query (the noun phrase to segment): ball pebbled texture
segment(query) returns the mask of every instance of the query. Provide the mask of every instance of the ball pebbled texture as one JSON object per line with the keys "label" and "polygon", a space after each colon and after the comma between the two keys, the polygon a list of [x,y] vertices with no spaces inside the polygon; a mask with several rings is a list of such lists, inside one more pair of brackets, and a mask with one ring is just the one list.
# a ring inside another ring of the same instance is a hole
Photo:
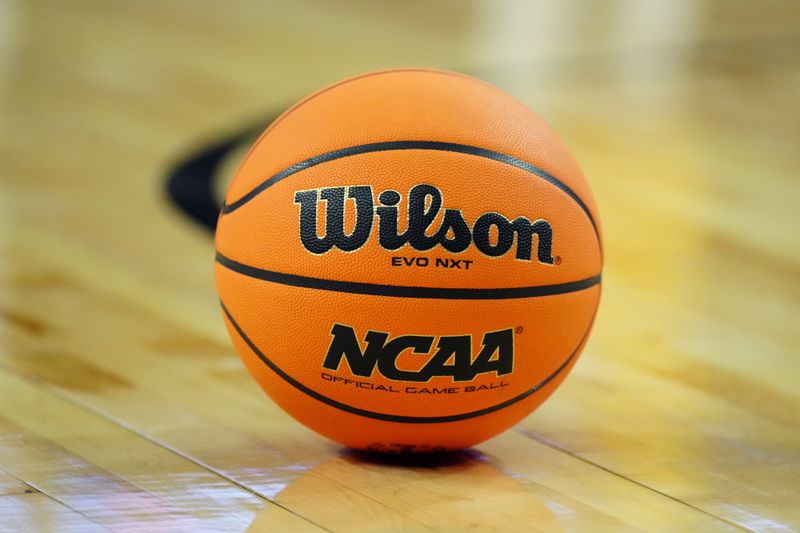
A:
{"label": "ball pebbled texture", "polygon": [[[561,140],[534,112],[496,87],[461,74],[427,69],[398,69],[365,74],[334,84],[300,101],[269,126],[246,155],[228,191],[216,234],[218,291],[232,341],[250,373],[275,402],[307,427],[350,447],[386,451],[434,451],[472,446],[514,425],[542,403],[565,378],[586,342],[599,301],[602,251],[600,224],[595,203],[581,170]],[[441,240],[423,250],[424,235],[395,249],[386,249],[392,238],[380,209],[396,208],[397,235],[408,229],[411,199],[414,189],[428,192],[411,222],[436,211],[423,234],[430,237],[443,225],[446,210],[464,222],[446,238],[470,228],[468,247],[449,252]],[[370,226],[369,237],[354,250],[310,251],[302,236],[301,206],[316,209],[316,219],[306,218],[306,237],[322,239],[337,216],[333,195],[362,195],[344,200],[341,216],[344,237]],[[508,229],[520,219],[519,228],[541,221],[526,258],[523,233]],[[458,347],[437,369],[439,375],[425,375],[425,367],[438,352],[452,350]],[[350,352],[324,367],[336,337]],[[502,337],[502,348],[480,363],[483,344]],[[381,362],[355,373],[353,365],[377,353]],[[390,358],[388,345],[397,338],[408,345]],[[503,254],[500,249],[502,235],[514,240]]]}

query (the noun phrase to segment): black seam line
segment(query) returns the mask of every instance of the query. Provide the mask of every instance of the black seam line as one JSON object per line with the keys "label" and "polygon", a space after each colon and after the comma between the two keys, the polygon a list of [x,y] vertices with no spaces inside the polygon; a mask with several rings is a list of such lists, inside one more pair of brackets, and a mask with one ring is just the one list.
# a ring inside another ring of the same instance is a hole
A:
{"label": "black seam line", "polygon": [[263,362],[287,383],[309,396],[321,402],[333,407],[356,415],[385,421],[403,423],[443,423],[459,421],[482,416],[505,408],[530,396],[545,386],[558,376],[574,359],[587,337],[591,329],[591,322],[575,349],[567,359],[551,374],[542,381],[530,389],[510,399],[495,405],[474,411],[454,415],[432,416],[418,416],[396,415],[371,411],[345,404],[319,393],[299,382],[283,371],[272,361],[253,343],[234,319],[222,301],[220,302],[222,309],[231,324],[241,338],[258,357]]}
{"label": "black seam line", "polygon": [[449,288],[389,285],[343,281],[309,277],[266,270],[236,262],[217,252],[216,261],[225,268],[245,276],[274,283],[305,288],[338,292],[392,297],[465,300],[511,299],[550,296],[580,291],[601,283],[601,274],[584,279],[560,284],[501,288]]}
{"label": "black seam line", "polygon": [[433,141],[405,140],[370,143],[349,147],[329,152],[306,159],[287,168],[270,177],[233,203],[223,205],[221,214],[228,214],[241,207],[266,189],[280,181],[296,173],[319,164],[350,156],[373,152],[399,150],[428,150],[454,152],[477,156],[497,161],[524,170],[549,182],[564,192],[579,205],[589,219],[597,235],[598,230],[594,219],[588,208],[581,198],[570,188],[556,177],[529,163],[509,155],[483,148],[455,143]]}

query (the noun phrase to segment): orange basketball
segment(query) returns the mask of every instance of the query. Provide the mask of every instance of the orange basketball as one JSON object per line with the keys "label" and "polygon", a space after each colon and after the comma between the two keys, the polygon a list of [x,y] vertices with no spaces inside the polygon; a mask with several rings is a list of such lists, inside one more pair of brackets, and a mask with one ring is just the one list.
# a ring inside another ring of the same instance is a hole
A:
{"label": "orange basketball", "polygon": [[250,149],[227,193],[216,235],[216,278],[224,316],[233,342],[249,371],[275,402],[306,426],[349,447],[388,451],[429,451],[467,447],[494,436],[523,419],[555,390],[571,369],[587,339],[599,300],[602,258],[599,221],[594,201],[579,167],[561,140],[535,113],[494,86],[457,73],[418,69],[401,69],[364,74],[327,87],[296,104],[273,123]]}

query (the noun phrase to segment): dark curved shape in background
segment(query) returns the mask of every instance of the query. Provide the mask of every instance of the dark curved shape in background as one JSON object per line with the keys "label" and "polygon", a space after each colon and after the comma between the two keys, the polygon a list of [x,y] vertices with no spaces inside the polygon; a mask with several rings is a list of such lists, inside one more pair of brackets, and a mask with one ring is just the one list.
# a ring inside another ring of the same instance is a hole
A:
{"label": "dark curved shape in background", "polygon": [[166,192],[171,203],[195,222],[213,233],[216,227],[218,215],[222,206],[221,200],[214,197],[214,184],[220,165],[231,152],[240,146],[249,142],[267,127],[279,114],[275,113],[268,119],[207,146],[177,162],[166,176]]}

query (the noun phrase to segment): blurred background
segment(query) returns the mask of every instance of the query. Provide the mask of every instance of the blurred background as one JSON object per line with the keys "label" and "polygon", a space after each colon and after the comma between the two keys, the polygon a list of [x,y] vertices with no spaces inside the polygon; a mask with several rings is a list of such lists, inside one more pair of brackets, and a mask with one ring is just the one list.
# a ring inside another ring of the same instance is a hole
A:
{"label": "blurred background", "polygon": [[[0,14],[0,75],[2,79],[3,221],[7,239],[20,240],[32,230],[69,252],[101,256],[111,272],[139,262],[147,283],[177,297],[168,304],[216,317],[208,258],[211,252],[208,240],[179,210],[165,209],[164,180],[171,170],[212,144],[261,127],[299,98],[339,79],[373,69],[401,66],[425,66],[458,70],[493,82],[535,109],[566,139],[591,182],[604,220],[610,281],[622,270],[626,288],[684,300],[706,313],[714,305],[754,326],[773,328],[782,321],[786,285],[794,286],[800,244],[796,232],[784,230],[796,225],[798,135],[800,128],[800,8],[796,2],[773,0],[758,3],[737,0],[483,1],[328,2],[305,0],[229,3],[193,1],[73,2],[4,0]],[[220,196],[248,140],[226,158],[213,185]],[[764,267],[777,275],[774,298],[758,298],[766,287],[745,281]],[[679,327],[692,332],[698,322],[683,314]],[[141,261],[143,255],[175,258],[166,264]],[[766,309],[736,306],[757,298]]]}
{"label": "blurred background", "polygon": [[[797,363],[800,315],[800,219],[800,3],[793,0],[423,1],[110,1],[0,0],[0,406],[0,435],[35,435],[116,476],[130,478],[183,513],[203,508],[220,528],[249,522],[258,505],[246,498],[279,499],[295,464],[307,469],[336,452],[279,412],[255,387],[228,343],[214,292],[211,235],[166,194],[168,176],[223,143],[218,166],[207,167],[218,199],[253,134],[299,98],[335,81],[372,69],[413,66],[453,69],[490,81],[528,104],[558,131],[581,164],[597,199],[605,236],[604,294],[593,336],[580,363],[555,398],[512,433],[481,449],[490,457],[513,457],[517,439],[564,454],[564,472],[578,459],[682,502],[701,514],[760,531],[800,528],[795,489],[800,485],[800,367]],[[581,492],[580,482],[548,485],[558,474],[536,475],[548,465],[516,463],[520,475],[552,488],[537,496],[562,523],[619,526],[617,519],[647,529],[681,513],[653,504],[641,515],[607,497],[615,491]],[[191,492],[194,482],[122,436],[105,441],[137,450],[138,464],[110,461],[90,439],[121,427],[220,473],[251,491],[226,507]],[[18,479],[35,478],[41,490],[105,525],[126,509],[100,497],[66,500],[56,479],[80,475],[41,446],[33,458],[7,438],[0,467]],[[324,521],[331,508],[308,506],[308,495],[326,493],[312,477],[293,504]],[[94,422],[49,406],[40,389],[102,419]],[[324,467],[343,480],[359,474],[353,458]],[[503,475],[503,460],[475,459],[484,475]],[[0,497],[0,511],[28,517],[21,503]],[[474,479],[465,474],[449,488],[467,491]],[[687,518],[686,530],[710,530]],[[79,483],[66,493],[86,495]]]}

